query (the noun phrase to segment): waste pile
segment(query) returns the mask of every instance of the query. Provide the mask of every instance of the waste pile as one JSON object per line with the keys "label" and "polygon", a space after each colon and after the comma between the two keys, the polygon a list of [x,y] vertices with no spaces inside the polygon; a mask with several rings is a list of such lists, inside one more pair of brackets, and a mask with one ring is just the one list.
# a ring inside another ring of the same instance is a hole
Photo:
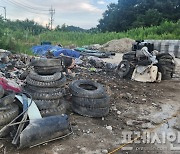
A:
{"label": "waste pile", "polygon": [[9,51],[1,49],[0,50],[0,74],[1,78],[4,78],[4,80],[10,81],[15,83],[19,85],[20,87],[23,83],[22,79],[21,81],[21,76],[26,69],[27,69],[30,62],[33,57],[28,55],[22,54],[13,54]]}
{"label": "waste pile", "polygon": [[137,41],[133,46],[133,51],[128,52],[123,55],[123,59],[118,66],[117,70],[117,74],[122,78],[126,78],[131,79],[138,81],[145,82],[153,82],[158,81],[158,82],[162,79],[164,80],[172,78],[175,71],[175,61],[173,56],[168,53],[160,53],[153,48],[153,44],[148,43],[139,41]]}
{"label": "waste pile", "polygon": [[76,80],[72,82],[69,87],[72,94],[72,110],[77,113],[84,116],[93,117],[101,117],[106,116],[109,112],[110,105],[109,102],[109,97],[106,92],[103,86],[102,85],[91,80]]}
{"label": "waste pile", "polygon": [[35,67],[34,68],[29,74],[26,79],[27,84],[24,86],[24,90],[31,95],[34,101],[40,110],[41,115],[44,116],[57,115],[64,114],[66,111],[66,105],[64,100],[63,97],[65,94],[65,90],[64,86],[66,83],[66,79],[65,75],[62,74],[63,68],[62,61],[59,59],[36,59],[31,62],[31,66]]}

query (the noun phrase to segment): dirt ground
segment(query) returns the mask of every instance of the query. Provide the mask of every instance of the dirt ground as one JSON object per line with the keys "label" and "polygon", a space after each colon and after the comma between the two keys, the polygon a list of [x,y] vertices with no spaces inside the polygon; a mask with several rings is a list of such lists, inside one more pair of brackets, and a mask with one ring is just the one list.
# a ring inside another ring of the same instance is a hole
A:
{"label": "dirt ground", "polygon": [[[29,149],[18,150],[10,144],[10,139],[0,140],[0,151],[4,154],[38,154],[98,154],[111,152],[122,145],[122,131],[138,131],[142,132],[146,130],[150,132],[149,128],[153,128],[158,127],[153,131],[159,134],[162,132],[177,132],[180,128],[178,112],[180,108],[180,62],[178,59],[178,65],[176,69],[176,74],[172,80],[163,81],[160,83],[143,83],[119,79],[114,72],[89,72],[84,69],[77,69],[81,73],[76,76],[77,80],[81,78],[86,79],[92,79],[102,84],[106,87],[107,91],[111,98],[110,100],[111,106],[110,112],[107,117],[99,118],[92,118],[84,117],[74,113],[73,113],[70,108],[68,112],[74,133],[69,137]],[[121,149],[115,153],[119,154],[144,154],[148,153],[153,154],[171,154],[180,153],[180,151],[172,151],[170,148],[171,144],[168,141],[164,144],[135,144],[135,143],[127,145],[126,147],[133,147],[133,150],[127,151]],[[122,57],[119,53],[114,59],[105,59],[110,62],[119,63]],[[170,118],[167,123],[167,118]]]}

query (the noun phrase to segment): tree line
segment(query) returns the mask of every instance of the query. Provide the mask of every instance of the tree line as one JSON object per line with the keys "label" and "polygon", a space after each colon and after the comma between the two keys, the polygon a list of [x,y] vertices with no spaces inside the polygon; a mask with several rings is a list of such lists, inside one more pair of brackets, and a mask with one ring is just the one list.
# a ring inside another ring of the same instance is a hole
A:
{"label": "tree line", "polygon": [[180,0],[118,0],[118,4],[111,3],[103,14],[103,18],[99,20],[99,24],[97,26],[98,30],[102,32],[111,31],[117,31],[115,32],[125,31],[133,28],[142,27],[147,27],[160,25],[162,22],[167,21],[177,22],[180,18]]}

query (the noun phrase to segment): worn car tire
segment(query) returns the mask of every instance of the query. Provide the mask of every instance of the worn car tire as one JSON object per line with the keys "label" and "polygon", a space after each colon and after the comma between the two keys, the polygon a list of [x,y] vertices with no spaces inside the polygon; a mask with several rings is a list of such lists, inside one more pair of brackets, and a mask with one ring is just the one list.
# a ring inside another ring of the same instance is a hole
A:
{"label": "worn car tire", "polygon": [[109,107],[101,108],[89,108],[77,105],[78,104],[72,103],[72,107],[71,105],[73,111],[76,113],[77,113],[83,116],[92,117],[102,117],[106,116],[109,112]]}
{"label": "worn car tire", "polygon": [[162,80],[168,80],[172,78],[174,71],[174,70],[165,66],[159,64],[157,65],[158,67],[159,72],[163,73],[162,74]]}
{"label": "worn car tire", "polygon": [[30,63],[31,66],[40,67],[46,67],[61,66],[62,64],[62,60],[60,59],[54,59],[50,58],[52,59],[38,59],[32,60],[31,65]]}
{"label": "worn car tire", "polygon": [[0,99],[0,107],[5,106],[6,106],[13,103],[15,98],[15,93],[13,92],[5,92],[5,93],[4,97]]}
{"label": "worn car tire", "polygon": [[[10,132],[10,128],[8,126],[6,129],[0,132],[0,136],[1,138],[7,136]],[[0,131],[3,127],[5,126],[0,126]]]}
{"label": "worn car tire", "polygon": [[0,111],[0,126],[2,126],[8,124],[10,122],[18,115],[19,111],[19,107],[15,104],[11,104],[10,107],[12,107],[8,110],[2,111]]}
{"label": "worn car tire", "polygon": [[31,71],[29,75],[30,78],[37,81],[46,82],[56,81],[60,79],[61,79],[62,75],[62,73],[60,72],[55,73],[52,75],[43,75],[45,76],[37,74],[35,71]]}
{"label": "worn car tire", "polygon": [[65,95],[65,90],[61,88],[60,88],[55,91],[42,92],[27,90],[29,89],[25,89],[25,91],[31,95],[33,99],[44,100],[46,100],[59,99]]}
{"label": "worn car tire", "polygon": [[107,95],[103,98],[95,98],[97,99],[92,98],[88,98],[80,97],[72,96],[72,99],[73,103],[77,104],[78,105],[83,107],[87,107],[90,108],[88,107],[95,108],[102,108],[109,107],[110,105],[109,103],[110,99],[108,95]]}
{"label": "worn car tire", "polygon": [[40,87],[29,85],[28,84],[24,86],[23,89],[23,90],[27,91],[25,90],[30,91],[36,92],[40,92],[44,93],[42,92],[46,93],[60,91],[58,90],[62,89],[63,93],[64,91],[63,90],[65,89],[60,88],[48,88]]}
{"label": "worn car tire", "polygon": [[29,78],[31,77],[29,75],[26,79],[26,82],[30,85],[41,87],[43,87],[47,88],[45,87],[50,88],[55,88],[64,86],[66,82],[66,77],[63,75],[61,79],[56,81],[47,82],[37,81],[33,79]]}
{"label": "worn car tire", "polygon": [[159,70],[162,74],[162,78],[163,80],[167,80],[171,79],[175,71],[175,62],[173,57],[168,53],[160,53],[162,54],[158,54],[157,57],[158,63],[157,65]]}
{"label": "worn car tire", "polygon": [[53,75],[53,74],[58,72],[62,72],[63,70],[62,66],[55,66],[49,67],[51,66],[47,67],[34,67],[35,72],[36,72],[41,75]]}
{"label": "worn car tire", "polygon": [[129,61],[125,60],[122,60],[118,66],[117,69],[117,73],[120,78],[122,78],[126,77],[130,70],[130,65]]}
{"label": "worn car tire", "polygon": [[126,53],[125,53],[122,58],[124,60],[130,61],[134,61],[136,58],[136,52],[135,51],[131,51]]}
{"label": "worn car tire", "polygon": [[93,98],[103,98],[106,94],[104,87],[100,84],[91,80],[76,80],[72,82],[69,87],[70,87],[70,91],[72,94],[73,95],[78,97]]}
{"label": "worn car tire", "polygon": [[158,60],[163,59],[173,59],[173,57],[168,53],[158,53],[160,54],[156,55],[156,59]]}
{"label": "worn car tire", "polygon": [[66,112],[66,108],[67,108],[65,103],[62,103],[58,105],[58,107],[50,109],[41,110],[40,112],[43,117],[51,116],[65,114]]}
{"label": "worn car tire", "polygon": [[39,110],[43,110],[57,108],[60,102],[60,100],[58,99],[56,100],[34,100],[34,101],[39,109]]}

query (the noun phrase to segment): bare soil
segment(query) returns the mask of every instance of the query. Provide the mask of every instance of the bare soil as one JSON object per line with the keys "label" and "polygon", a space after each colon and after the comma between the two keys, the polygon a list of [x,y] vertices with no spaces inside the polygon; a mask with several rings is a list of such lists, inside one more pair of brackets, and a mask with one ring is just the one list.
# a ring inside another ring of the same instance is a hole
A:
{"label": "bare soil", "polygon": [[[29,149],[29,148],[22,150],[18,150],[13,145],[12,147],[10,139],[0,140],[0,152],[6,154],[98,154],[110,152],[122,145],[122,131],[139,131],[148,130],[151,128],[158,127],[155,131],[159,132],[164,131],[178,131],[173,127],[178,125],[178,116],[172,116],[179,110],[180,104],[179,102],[180,98],[180,68],[178,65],[175,77],[171,80],[163,81],[160,83],[143,83],[119,79],[114,72],[90,72],[85,69],[77,69],[76,71],[81,72],[74,79],[91,79],[100,83],[106,87],[107,91],[111,98],[110,100],[111,106],[110,112],[108,116],[103,118],[92,118],[84,117],[74,113],[70,108],[68,112],[74,133],[69,137]],[[134,147],[132,151],[123,151],[122,149],[116,152],[120,154],[128,153],[129,154],[144,154],[148,153],[153,154],[166,154],[180,153],[180,151],[171,151],[168,143],[163,145],[151,144],[129,144]],[[165,122],[163,125],[158,125],[164,121],[164,119],[172,117],[173,122]],[[112,131],[107,129],[107,125],[112,127]]]}

